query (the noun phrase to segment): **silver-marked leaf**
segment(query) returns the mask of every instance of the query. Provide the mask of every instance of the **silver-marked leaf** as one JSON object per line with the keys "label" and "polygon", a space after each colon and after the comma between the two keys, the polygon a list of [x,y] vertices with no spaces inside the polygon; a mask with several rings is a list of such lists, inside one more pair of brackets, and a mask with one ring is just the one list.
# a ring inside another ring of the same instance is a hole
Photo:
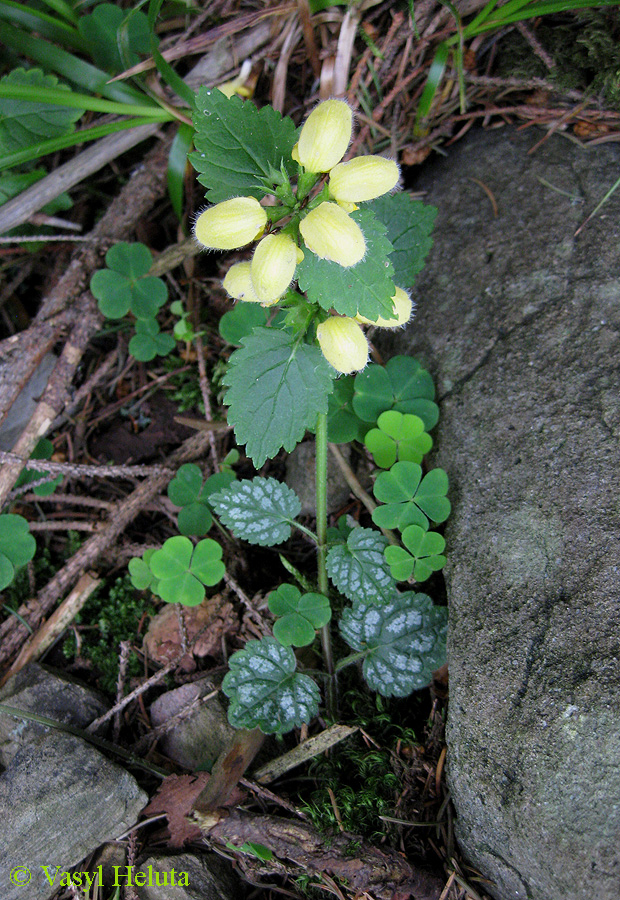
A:
{"label": "silver-marked leaf", "polygon": [[262,478],[258,476],[253,479],[248,479],[235,482],[226,489],[210,496],[210,502],[223,523],[238,537],[260,546],[271,546],[287,540],[291,532],[291,524],[301,510],[301,502],[292,489],[273,478]]}
{"label": "silver-marked leaf", "polygon": [[228,371],[223,381],[229,388],[224,401],[229,407],[228,422],[233,425],[238,443],[246,445],[246,451],[258,468],[268,459],[273,458],[282,447],[289,453],[302,438],[307,429],[315,427],[318,413],[327,413],[329,392],[333,389],[332,376],[333,372],[318,347],[301,342],[285,332],[270,328],[255,328],[250,336],[244,337],[242,347],[233,353],[230,359]]}
{"label": "silver-marked leaf", "polygon": [[327,569],[330,578],[339,591],[352,601],[361,598],[366,602],[383,603],[391,600],[395,592],[395,582],[391,575],[389,567],[384,558],[384,553],[387,542],[385,537],[373,529],[355,527],[348,536],[347,543],[338,545],[330,549],[327,556]]}
{"label": "silver-marked leaf", "polygon": [[222,689],[230,700],[228,719],[234,727],[247,729],[258,728],[266,734],[282,734],[309,722],[318,713],[319,701],[319,689],[313,680],[307,676],[296,672],[296,658],[290,647],[284,647],[270,636],[259,640],[248,641],[244,649],[233,654],[229,661],[230,670],[222,681]]}
{"label": "silver-marked leaf", "polygon": [[340,624],[341,635],[353,650],[367,654],[363,664],[364,677],[371,688],[384,696],[405,697],[413,691],[426,687],[430,683],[433,672],[446,661],[447,608],[434,606],[427,594],[408,592],[396,596],[391,602],[382,607],[362,602],[354,603],[353,608],[344,610]]}

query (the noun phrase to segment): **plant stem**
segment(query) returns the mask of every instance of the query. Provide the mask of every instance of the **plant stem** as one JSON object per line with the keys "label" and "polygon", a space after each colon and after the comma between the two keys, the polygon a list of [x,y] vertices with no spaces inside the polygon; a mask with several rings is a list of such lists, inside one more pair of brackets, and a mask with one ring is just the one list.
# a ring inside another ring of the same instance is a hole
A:
{"label": "plant stem", "polygon": [[[315,446],[316,468],[316,530],[318,542],[317,567],[317,577],[319,592],[328,597],[328,578],[326,565],[327,547],[327,413],[319,413],[317,420]],[[321,629],[321,641],[325,667],[328,676],[327,697],[327,710],[330,718],[336,720],[336,693],[335,674],[329,623]]]}

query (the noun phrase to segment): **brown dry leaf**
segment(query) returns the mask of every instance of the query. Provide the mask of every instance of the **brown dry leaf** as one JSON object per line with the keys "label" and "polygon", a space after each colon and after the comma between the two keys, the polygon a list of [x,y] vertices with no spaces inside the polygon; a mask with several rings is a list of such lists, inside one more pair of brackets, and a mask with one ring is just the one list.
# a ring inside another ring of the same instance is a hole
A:
{"label": "brown dry leaf", "polygon": [[[217,594],[194,607],[184,607],[182,611],[188,643],[194,656],[199,657],[221,655],[222,636],[236,631],[237,625],[231,604]],[[143,640],[144,649],[152,660],[164,665],[177,660],[181,651],[182,641],[179,626],[179,615],[175,605],[167,605],[152,619]]]}
{"label": "brown dry leaf", "polygon": [[421,148],[405,147],[402,152],[401,157],[403,165],[410,166],[421,164],[431,153],[431,146],[419,147]]}
{"label": "brown dry leaf", "polygon": [[[169,845],[173,848],[181,848],[185,842],[200,840],[202,836],[201,829],[187,818],[191,813],[195,800],[205,787],[210,777],[209,773],[201,772],[193,775],[172,775],[164,779],[156,794],[144,811],[144,816],[153,816],[163,814],[167,816],[170,839]],[[243,801],[244,795],[239,789],[235,788],[226,805],[235,806]]]}

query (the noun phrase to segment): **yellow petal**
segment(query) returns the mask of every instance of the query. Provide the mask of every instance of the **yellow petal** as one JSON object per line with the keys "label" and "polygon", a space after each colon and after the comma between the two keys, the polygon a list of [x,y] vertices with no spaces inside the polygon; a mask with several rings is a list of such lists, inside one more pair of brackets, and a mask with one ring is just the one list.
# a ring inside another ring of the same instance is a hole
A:
{"label": "yellow petal", "polygon": [[226,275],[223,281],[223,286],[229,295],[235,299],[247,302],[261,302],[254,289],[251,276],[251,266],[250,262],[240,262],[231,266]]}
{"label": "yellow petal", "polygon": [[237,249],[251,242],[259,236],[267,222],[267,213],[254,197],[240,197],[224,201],[209,208],[199,215],[195,223],[194,230],[196,239],[207,248],[223,250]]}
{"label": "yellow petal", "polygon": [[300,222],[300,232],[307,247],[318,256],[338,263],[344,267],[353,266],[365,256],[366,246],[362,231],[349,215],[335,203],[323,202]]}
{"label": "yellow petal", "polygon": [[328,319],[317,327],[317,336],[320,348],[327,361],[339,372],[346,374],[363,369],[367,365],[369,349],[367,340],[359,324],[352,318],[334,316]]}
{"label": "yellow petal", "polygon": [[297,247],[291,236],[284,234],[272,234],[263,238],[256,247],[251,264],[251,277],[257,297],[264,303],[274,302],[282,296],[292,281],[297,263]]}
{"label": "yellow petal", "polygon": [[359,314],[355,317],[358,322],[375,325],[386,328],[395,328],[406,325],[411,318],[413,310],[413,302],[407,293],[402,289],[397,286],[395,294],[392,298],[394,306],[394,316],[387,318],[379,317],[375,322]]}
{"label": "yellow petal", "polygon": [[399,176],[399,170],[397,164],[392,160],[377,156],[362,156],[337,165],[330,171],[329,184],[330,195],[338,202],[358,203],[373,199],[392,190],[398,182]]}
{"label": "yellow petal", "polygon": [[319,104],[310,114],[302,128],[296,150],[296,158],[308,172],[327,172],[342,159],[351,139],[352,131],[352,113],[347,103],[341,100],[328,100]]}

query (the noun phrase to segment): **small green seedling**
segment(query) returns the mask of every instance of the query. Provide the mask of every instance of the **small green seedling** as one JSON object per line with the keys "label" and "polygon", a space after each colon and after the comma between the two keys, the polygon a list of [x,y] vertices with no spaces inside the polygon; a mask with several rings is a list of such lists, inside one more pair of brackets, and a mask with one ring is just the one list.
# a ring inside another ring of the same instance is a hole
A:
{"label": "small green seedling", "polygon": [[318,593],[306,593],[302,594],[296,586],[289,584],[283,584],[269,595],[268,605],[271,612],[276,616],[280,617],[275,623],[273,629],[274,637],[284,646],[291,646],[302,647],[311,644],[316,636],[316,631],[326,625],[331,620],[331,610],[328,598]]}
{"label": "small green seedling", "polygon": [[21,516],[13,514],[1,514],[0,519],[0,590],[4,589],[13,581],[17,569],[27,564],[34,556],[36,549],[36,542],[29,530],[27,521]]}
{"label": "small green seedling", "polygon": [[403,460],[419,463],[432,446],[432,439],[424,429],[424,423],[420,417],[412,414],[404,414],[395,410],[389,410],[382,413],[377,420],[377,428],[370,429],[365,435],[364,440],[365,445],[372,455],[376,464],[382,468],[388,469],[397,461]]}
{"label": "small green seedling", "polygon": [[222,548],[218,543],[210,539],[201,540],[196,546],[185,536],[175,536],[167,540],[161,549],[145,553],[142,559],[135,558],[130,561],[129,569],[133,585],[139,589],[149,589],[166,602],[177,602],[187,606],[198,606],[205,598],[205,586],[215,586],[225,575],[225,567],[222,561]]}
{"label": "small green seedling", "polygon": [[209,499],[212,494],[227,487],[234,481],[236,476],[230,471],[217,473],[204,480],[200,468],[194,464],[186,464],[181,466],[168,487],[168,497],[175,506],[181,507],[178,519],[178,527],[182,535],[192,535],[201,536],[207,533],[211,528],[213,521]]}
{"label": "small green seedling", "polygon": [[95,272],[90,283],[91,292],[98,302],[99,309],[106,318],[119,319],[131,312],[137,319],[152,320],[169,297],[167,287],[163,279],[147,275],[153,263],[151,252],[145,245],[138,243],[119,242],[109,249],[106,255],[107,268]]}
{"label": "small green seedling", "polygon": [[170,335],[160,332],[159,324],[155,318],[144,318],[136,320],[135,327],[135,335],[129,340],[129,351],[138,361],[145,362],[153,360],[157,356],[167,356],[175,346],[175,339]]}
{"label": "small green seedling", "polygon": [[376,499],[385,505],[377,507],[372,514],[373,522],[380,527],[390,529],[397,528],[402,531],[409,525],[416,524],[427,531],[430,522],[441,523],[449,517],[451,506],[446,497],[448,486],[448,479],[444,470],[439,468],[432,470],[422,478],[422,467],[415,463],[403,461],[395,463],[390,470],[379,474],[373,488]]}
{"label": "small green seedling", "polygon": [[436,532],[427,531],[418,525],[410,525],[403,530],[402,541],[406,548],[391,545],[385,548],[385,558],[396,581],[406,581],[413,575],[415,582],[422,582],[428,579],[432,573],[441,570],[445,564],[446,558],[442,555],[445,548],[445,539]]}
{"label": "small green seedling", "polygon": [[187,343],[191,343],[197,336],[189,319],[189,313],[184,309],[183,304],[179,301],[174,301],[170,306],[170,312],[179,317],[179,321],[176,322],[173,329],[174,338],[178,341]]}

